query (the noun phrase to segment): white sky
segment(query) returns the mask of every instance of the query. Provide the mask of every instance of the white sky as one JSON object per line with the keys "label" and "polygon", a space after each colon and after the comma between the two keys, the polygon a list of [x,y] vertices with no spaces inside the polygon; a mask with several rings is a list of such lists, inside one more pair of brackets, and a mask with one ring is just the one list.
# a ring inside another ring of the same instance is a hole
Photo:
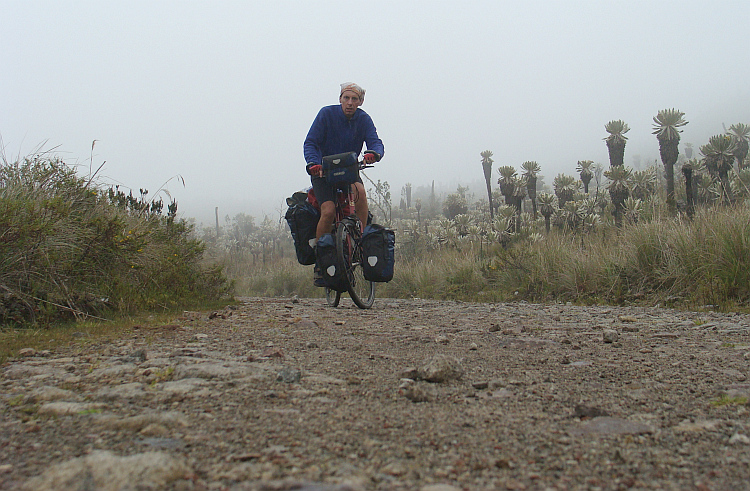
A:
{"label": "white sky", "polygon": [[697,148],[735,122],[750,124],[750,1],[745,0],[433,1],[386,0],[372,1],[222,1],[66,1],[0,0],[0,134],[7,159],[25,155],[41,144],[57,151],[68,163],[89,166],[94,139],[93,167],[107,161],[101,174],[107,182],[155,191],[166,182],[183,215],[211,224],[216,206],[222,216],[240,213],[277,215],[286,196],[310,183],[304,171],[302,142],[320,106],[337,103],[339,83],[354,80],[368,91],[363,109],[372,116],[386,149],[385,159],[367,175],[390,182],[396,206],[400,189],[407,181],[416,186],[482,180],[480,151],[493,150],[496,167],[537,160],[549,183],[557,173],[575,174],[576,161],[588,159],[607,164],[604,124],[622,118],[631,128],[625,159],[630,166],[634,155],[651,160],[658,158],[658,144],[651,132],[652,118],[659,110],[673,107],[685,111],[688,122],[681,139]]}

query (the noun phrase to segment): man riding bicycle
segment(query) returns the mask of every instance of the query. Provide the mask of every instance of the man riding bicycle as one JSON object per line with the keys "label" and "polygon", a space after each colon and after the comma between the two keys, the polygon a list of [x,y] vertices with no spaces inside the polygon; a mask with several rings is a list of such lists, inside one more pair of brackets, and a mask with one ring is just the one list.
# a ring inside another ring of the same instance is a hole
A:
{"label": "man riding bicycle", "polygon": [[[312,187],[320,207],[321,214],[315,235],[319,239],[324,233],[330,233],[335,219],[335,207],[336,189],[327,183],[322,170],[322,161],[324,156],[349,152],[360,153],[365,143],[364,161],[369,164],[379,161],[384,153],[383,144],[378,135],[371,117],[359,107],[364,102],[365,90],[355,83],[343,83],[341,87],[339,104],[322,107],[311,126],[304,143],[304,153],[307,171],[311,178]],[[368,206],[364,186],[360,176],[353,185],[355,212],[362,224],[367,224]],[[316,286],[325,286],[317,270],[314,278]]]}

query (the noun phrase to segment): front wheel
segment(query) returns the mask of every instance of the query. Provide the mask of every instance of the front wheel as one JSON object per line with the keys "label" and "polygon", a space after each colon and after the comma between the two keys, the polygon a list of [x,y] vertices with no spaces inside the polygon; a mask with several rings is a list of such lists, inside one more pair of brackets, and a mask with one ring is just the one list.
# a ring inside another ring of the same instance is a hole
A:
{"label": "front wheel", "polygon": [[373,304],[375,296],[375,284],[365,279],[362,266],[363,256],[360,242],[361,234],[358,220],[346,219],[337,227],[336,234],[337,253],[339,261],[345,268],[348,281],[348,291],[355,304],[362,309],[369,309]]}
{"label": "front wheel", "polygon": [[340,301],[341,293],[337,291],[327,287],[325,289],[325,294],[328,305],[332,307],[337,307]]}

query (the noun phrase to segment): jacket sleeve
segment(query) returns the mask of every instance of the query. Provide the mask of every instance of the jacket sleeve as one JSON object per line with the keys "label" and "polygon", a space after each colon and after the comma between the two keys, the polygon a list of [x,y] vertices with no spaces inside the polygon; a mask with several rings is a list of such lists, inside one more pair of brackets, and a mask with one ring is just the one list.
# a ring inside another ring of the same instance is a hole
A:
{"label": "jacket sleeve", "polygon": [[309,130],[303,146],[304,155],[306,164],[321,164],[323,155],[320,150],[325,139],[325,127],[323,110],[321,109],[312,124]]}
{"label": "jacket sleeve", "polygon": [[377,131],[374,124],[372,120],[368,114],[367,121],[367,125],[365,129],[365,142],[367,150],[371,150],[378,153],[382,157],[384,154],[384,146],[381,140],[378,136]]}

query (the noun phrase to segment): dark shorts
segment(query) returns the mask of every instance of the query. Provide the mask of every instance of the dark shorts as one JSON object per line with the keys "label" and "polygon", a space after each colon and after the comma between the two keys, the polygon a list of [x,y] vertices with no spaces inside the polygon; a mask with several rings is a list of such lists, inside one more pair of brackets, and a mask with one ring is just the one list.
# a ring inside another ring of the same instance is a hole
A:
{"label": "dark shorts", "polygon": [[[311,180],[312,185],[315,196],[319,204],[321,204],[326,201],[334,201],[336,192],[336,188],[328,183],[324,177],[313,176]],[[360,176],[358,175],[356,182],[363,182]]]}

